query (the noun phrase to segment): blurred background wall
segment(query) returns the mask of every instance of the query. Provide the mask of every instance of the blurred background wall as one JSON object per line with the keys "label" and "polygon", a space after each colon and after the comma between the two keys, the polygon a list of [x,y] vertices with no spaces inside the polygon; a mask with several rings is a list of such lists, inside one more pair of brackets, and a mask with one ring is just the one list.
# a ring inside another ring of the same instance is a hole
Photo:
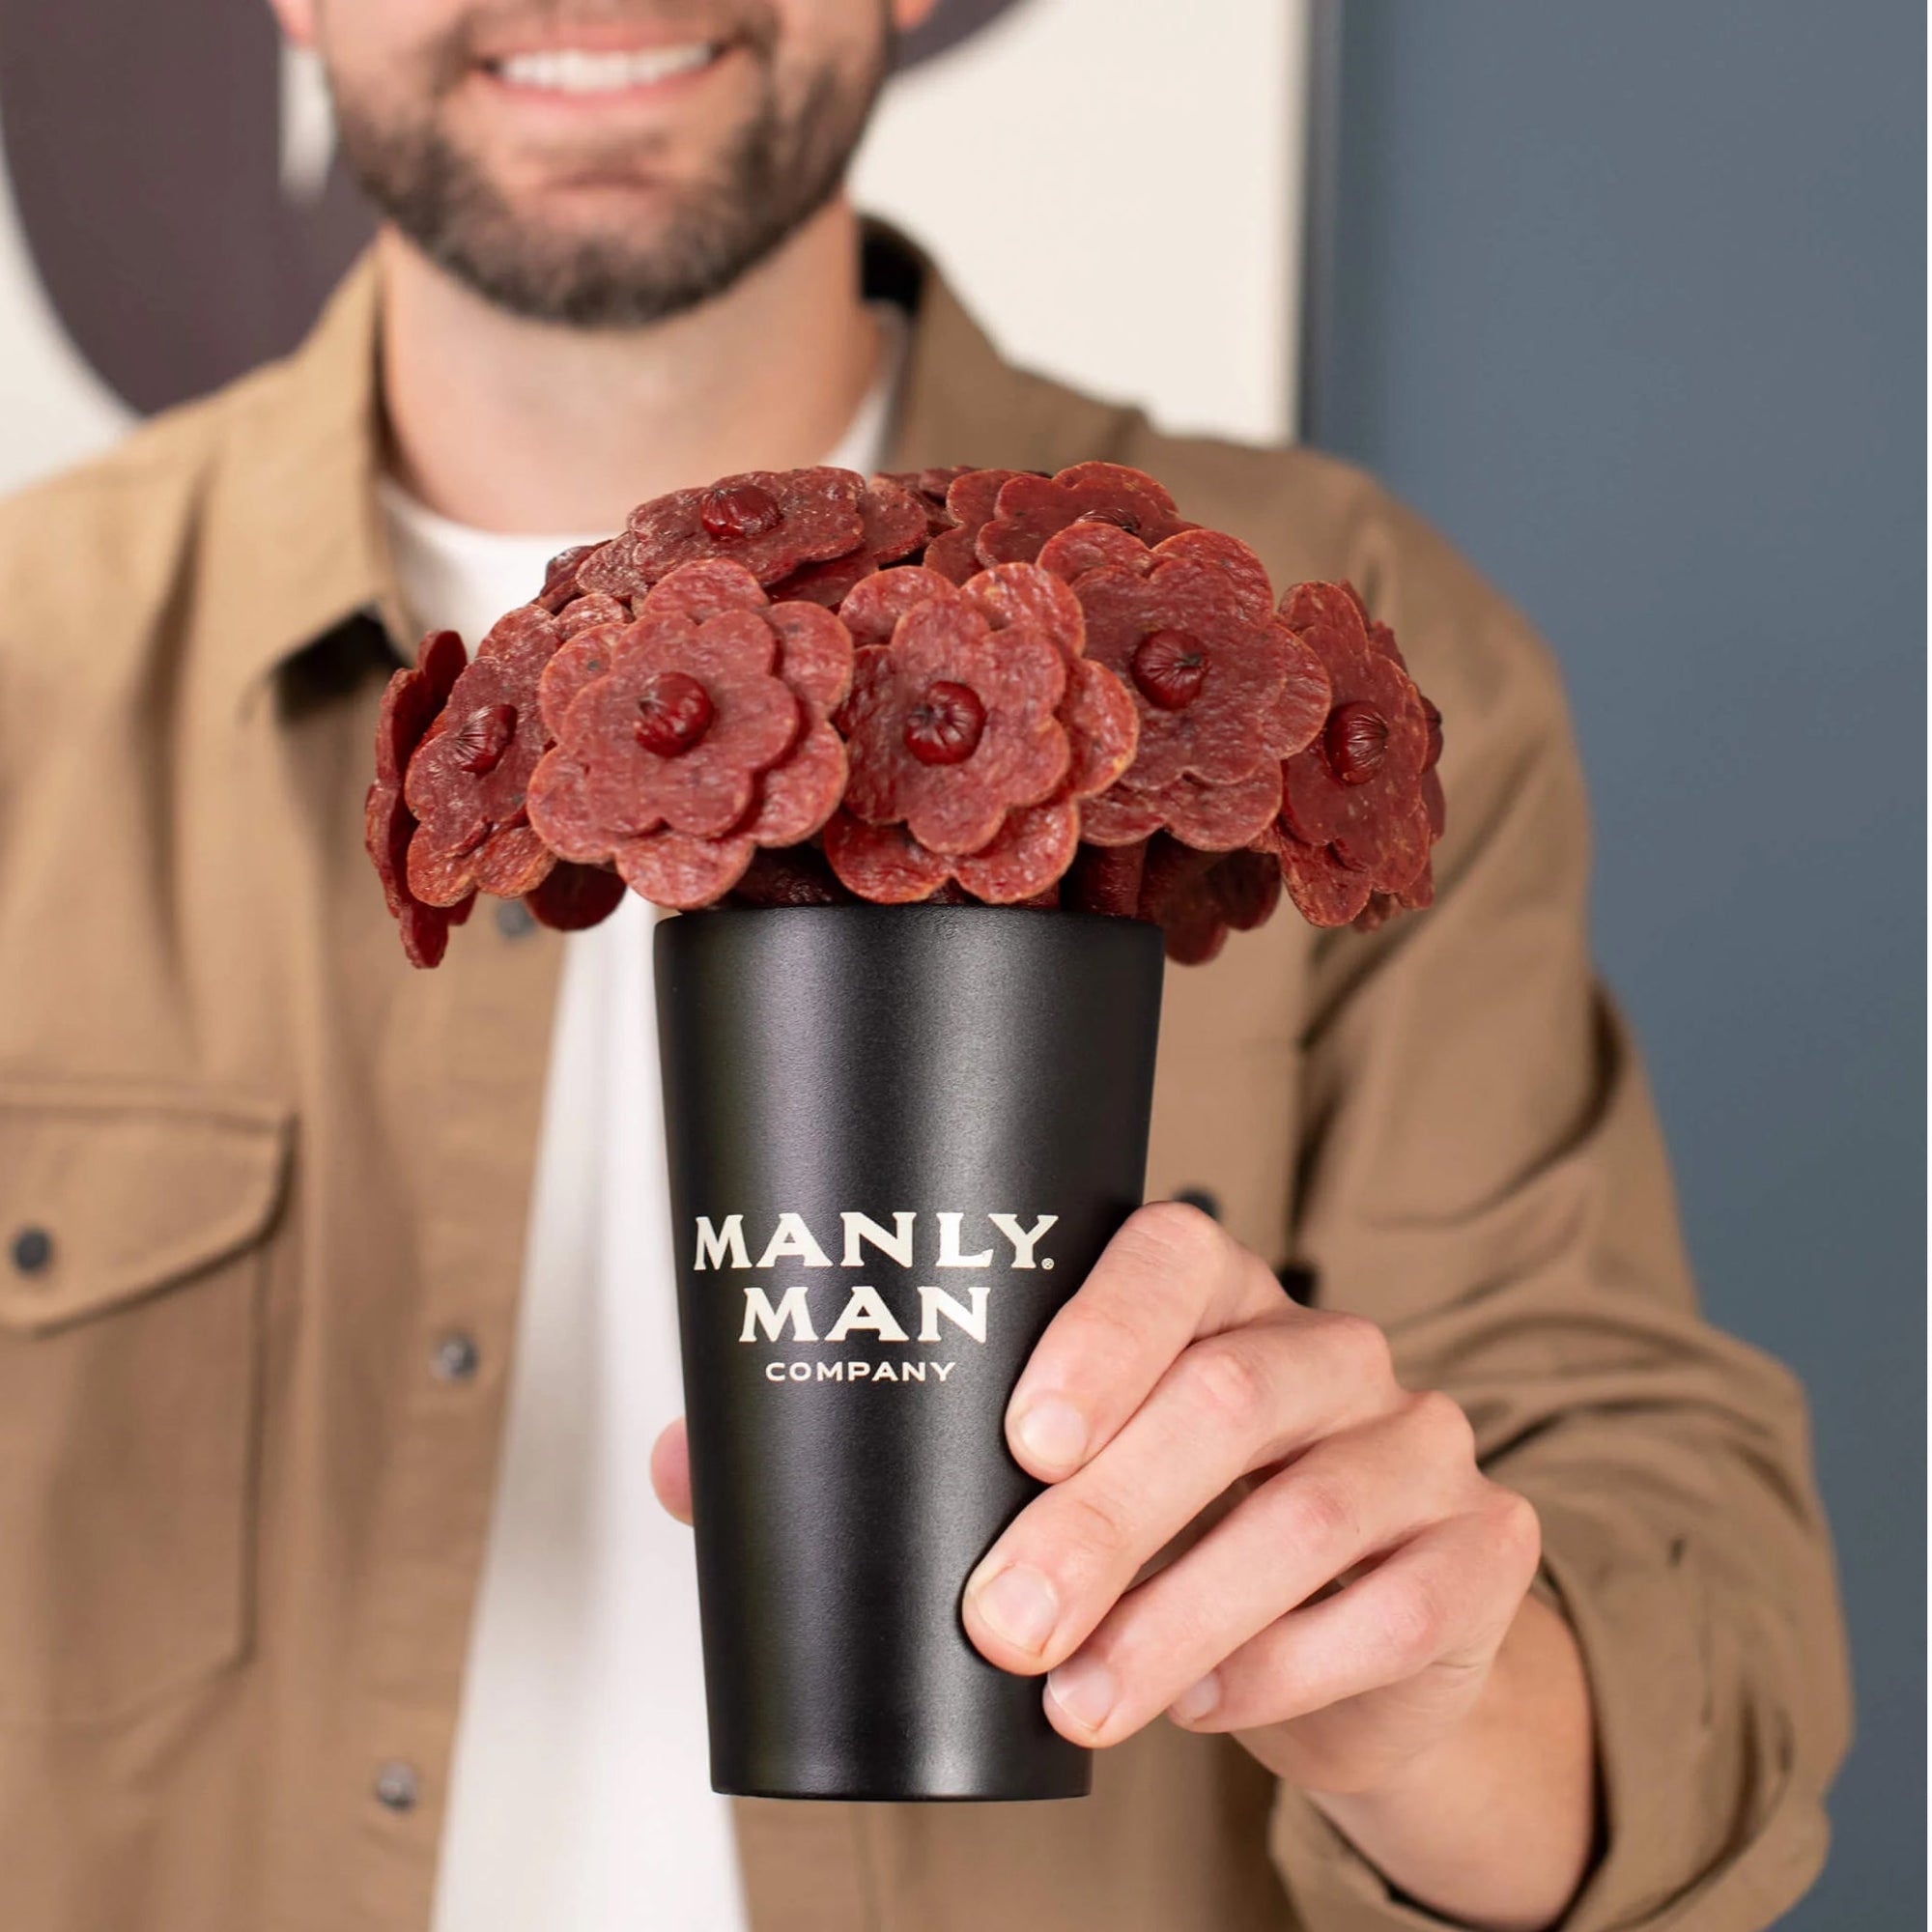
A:
{"label": "blurred background wall", "polygon": [[[1293,432],[1369,464],[1446,528],[1540,625],[1566,664],[1597,808],[1599,951],[1648,1046],[1708,1302],[1719,1319],[1792,1361],[1810,1384],[1858,1652],[1861,1739],[1834,1805],[1838,1847],[1819,1890],[1789,1922],[1814,1932],[1923,1924],[1923,825],[1924,10],[1913,0],[948,0],[892,90],[858,167],[862,198],[926,237],[1011,353],[1190,427],[1270,440]],[[0,0],[0,489],[99,449],[138,417],[291,346],[368,227],[338,164],[319,75],[283,52],[256,0]]]}
{"label": "blurred background wall", "polygon": [[1708,1307],[1719,1321],[1795,1364],[1808,1383],[1853,1632],[1861,1737],[1833,1804],[1836,1845],[1824,1880],[1788,1923],[1811,1932],[1889,1932],[1924,1926],[1924,1318],[1925,10],[1918,0],[1324,0],[1319,13],[1305,435],[1372,468],[1443,527],[1537,622],[1565,664],[1596,810],[1598,951],[1647,1048]]}

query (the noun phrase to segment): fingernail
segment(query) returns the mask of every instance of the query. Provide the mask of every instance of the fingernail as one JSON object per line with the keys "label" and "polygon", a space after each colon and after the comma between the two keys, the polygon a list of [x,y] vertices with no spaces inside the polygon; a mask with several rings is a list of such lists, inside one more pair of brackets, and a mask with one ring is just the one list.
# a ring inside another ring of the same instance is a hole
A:
{"label": "fingernail", "polygon": [[1088,1442],[1088,1426],[1082,1413],[1065,1400],[1047,1397],[1026,1408],[1016,1420],[1013,1431],[1020,1445],[1038,1467],[1067,1470],[1079,1464]]}
{"label": "fingernail", "polygon": [[1027,1565],[1012,1565],[999,1572],[974,1593],[975,1605],[980,1618],[1001,1637],[1019,1648],[1035,1653],[1042,1649],[1060,1614],[1057,1593],[1045,1576]]}
{"label": "fingernail", "polygon": [[1078,1656],[1048,1674],[1047,1688],[1054,1700],[1076,1723],[1090,1731],[1098,1731],[1117,1700],[1117,1687],[1113,1672],[1097,1658]]}
{"label": "fingernail", "polygon": [[1205,1719],[1220,1702],[1221,1690],[1217,1673],[1210,1672],[1176,1698],[1170,1707],[1170,1715],[1179,1723],[1194,1723]]}

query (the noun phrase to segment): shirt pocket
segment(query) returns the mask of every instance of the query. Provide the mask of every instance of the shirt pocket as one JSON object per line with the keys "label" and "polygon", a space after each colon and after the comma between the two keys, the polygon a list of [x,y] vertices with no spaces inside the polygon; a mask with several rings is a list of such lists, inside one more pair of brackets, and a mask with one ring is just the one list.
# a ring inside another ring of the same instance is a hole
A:
{"label": "shirt pocket", "polygon": [[192,1090],[0,1082],[0,1727],[107,1721],[233,1662],[244,1649],[263,1243],[281,1198],[291,1122],[283,1113]]}

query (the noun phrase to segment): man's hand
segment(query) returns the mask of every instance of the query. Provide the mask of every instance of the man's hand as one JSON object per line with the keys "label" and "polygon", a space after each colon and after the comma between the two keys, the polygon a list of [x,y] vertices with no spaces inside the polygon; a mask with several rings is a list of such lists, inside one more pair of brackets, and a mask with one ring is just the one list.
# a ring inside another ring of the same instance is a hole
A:
{"label": "man's hand", "polygon": [[1588,1691],[1565,1626],[1526,1593],[1539,1560],[1534,1509],[1478,1470],[1470,1424],[1449,1396],[1402,1389],[1380,1330],[1365,1319],[1296,1307],[1266,1265],[1196,1209],[1167,1202],[1135,1213],[1037,1344],[1008,1410],[1007,1437],[1021,1465],[1052,1486],[1018,1516],[967,1581],[966,1631],[988,1660],[1015,1673],[1046,1673],[1045,1709],[1056,1729],[1082,1746],[1113,1746],[1163,1713],[1190,1730],[1232,1732],[1270,1771],[1308,1791],[1391,1879],[1439,1909],[1494,1926],[1542,1926],[1561,1913],[1588,1862],[1593,1826]]}
{"label": "man's hand", "polygon": [[[1438,1911],[1489,1928],[1540,1928],[1556,1919],[1585,1872],[1594,1835],[1593,1741],[1587,1689],[1568,1627],[1526,1592],[1539,1563],[1539,1529],[1532,1506],[1478,1470],[1469,1422],[1450,1397],[1401,1388],[1381,1331],[1365,1319],[1297,1307],[1265,1264],[1193,1208],[1163,1202],[1133,1214],[1036,1347],[1007,1412],[1007,1437],[1018,1462],[1050,1487],[1017,1516],[966,1583],[962,1612],[970,1638],[998,1666],[1046,1678],[1044,1708],[1056,1729],[1085,1747],[1117,1745],[1162,1713],[1190,1730],[1232,1732],[1271,1772],[1304,1789],[1396,1886]],[[651,1473],[666,1507],[690,1520],[682,1424],[660,1437]]]}

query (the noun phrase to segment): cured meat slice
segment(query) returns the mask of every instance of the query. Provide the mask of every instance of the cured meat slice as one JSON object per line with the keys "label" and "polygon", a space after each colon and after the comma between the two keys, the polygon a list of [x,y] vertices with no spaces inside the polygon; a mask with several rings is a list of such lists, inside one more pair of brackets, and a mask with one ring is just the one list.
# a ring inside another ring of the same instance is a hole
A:
{"label": "cured meat slice", "polygon": [[838,718],[850,750],[852,774],[844,804],[848,812],[872,825],[903,821],[917,841],[938,855],[977,852],[993,838],[1010,809],[1046,802],[1065,778],[1071,757],[1065,731],[1055,715],[1066,686],[1065,662],[1056,645],[1023,623],[995,634],[981,611],[964,599],[933,599],[917,606],[897,622],[892,643],[858,652],[853,691]]}
{"label": "cured meat slice", "polygon": [[[527,871],[512,861],[522,841],[509,841],[490,853],[491,840],[526,824],[526,794],[532,775],[550,741],[540,698],[541,676],[559,641],[555,620],[532,604],[510,612],[494,627],[478,656],[454,679],[438,731],[426,735],[409,763],[403,795],[419,825],[409,849],[412,890],[427,902],[450,903],[473,886],[490,891],[488,880],[511,881]],[[412,883],[418,877],[435,882],[436,899]]]}
{"label": "cured meat slice", "polygon": [[956,583],[962,583],[982,566],[976,546],[980,530],[994,515],[1001,491],[1008,482],[1027,472],[995,469],[969,470],[956,477],[949,487],[946,507],[953,526],[933,537],[926,547],[923,564]]}
{"label": "cured meat slice", "polygon": [[622,901],[626,885],[617,873],[605,867],[559,862],[537,886],[525,895],[525,903],[540,924],[560,931],[583,930],[602,923]]}
{"label": "cured meat slice", "polygon": [[629,623],[631,615],[629,608],[619,600],[606,593],[596,592],[578,597],[556,613],[556,625],[560,639],[567,640],[586,630],[606,625]]}
{"label": "cured meat slice", "polygon": [[616,867],[626,883],[655,904],[676,910],[694,910],[715,903],[741,880],[756,849],[751,838],[704,838],[666,830],[623,844],[616,852]]}
{"label": "cured meat slice", "polygon": [[906,904],[926,899],[950,878],[949,861],[923,847],[901,823],[869,824],[841,810],[826,825],[823,836],[824,853],[836,876],[850,892],[877,904]]}
{"label": "cured meat slice", "polygon": [[773,585],[774,600],[805,600],[836,610],[857,582],[872,572],[922,551],[927,538],[927,513],[921,501],[896,479],[880,475],[867,485],[859,500],[864,537],[857,548],[841,556],[802,566]]}
{"label": "cured meat slice", "polygon": [[438,721],[468,660],[459,636],[450,630],[429,632],[420,642],[414,668],[396,670],[384,692],[376,733],[376,774],[365,799],[364,842],[381,882],[387,909],[397,922],[406,955],[417,967],[435,967],[443,955],[450,924],[461,922],[456,907],[468,908],[466,899],[435,907],[417,898],[409,886],[407,862],[418,822],[404,798],[405,776],[411,757]]}
{"label": "cured meat slice", "polygon": [[884,645],[890,642],[897,620],[915,606],[934,597],[958,596],[958,588],[951,580],[930,569],[915,566],[900,566],[870,574],[854,586],[839,608],[838,614],[857,645]]}
{"label": "cured meat slice", "polygon": [[1070,909],[1118,917],[1137,917],[1147,851],[1146,841],[1110,848],[1083,843],[1062,885],[1062,903]]}
{"label": "cured meat slice", "polygon": [[1065,469],[1049,479],[1022,474],[1008,481],[999,492],[993,516],[978,530],[975,552],[982,565],[1036,561],[1047,540],[1077,521],[1114,526],[1151,547],[1191,526],[1179,517],[1171,495],[1151,477],[1127,466],[1090,461]]}
{"label": "cured meat slice", "polygon": [[1372,644],[1357,598],[1344,585],[1303,584],[1290,591],[1282,613],[1321,658],[1331,681],[1331,711],[1318,739],[1284,765],[1283,823],[1305,846],[1331,847],[1342,866],[1366,877],[1370,889],[1397,893],[1412,880],[1426,858],[1431,836],[1423,783],[1432,732],[1420,695],[1395,657]]}
{"label": "cured meat slice", "polygon": [[678,490],[639,506],[629,518],[629,533],[637,540],[628,564],[652,584],[680,565],[707,558],[722,558],[741,564],[767,585],[810,563],[845,555],[865,542],[865,525],[859,502],[866,481],[855,472],[828,468],[781,471],[749,471],[723,478],[702,490]]}
{"label": "cured meat slice", "polygon": [[1071,865],[1080,839],[1078,808],[1068,800],[1010,811],[997,836],[980,850],[954,859],[952,868],[954,879],[978,899],[990,904],[1014,904],[1036,898],[1052,888]]}

